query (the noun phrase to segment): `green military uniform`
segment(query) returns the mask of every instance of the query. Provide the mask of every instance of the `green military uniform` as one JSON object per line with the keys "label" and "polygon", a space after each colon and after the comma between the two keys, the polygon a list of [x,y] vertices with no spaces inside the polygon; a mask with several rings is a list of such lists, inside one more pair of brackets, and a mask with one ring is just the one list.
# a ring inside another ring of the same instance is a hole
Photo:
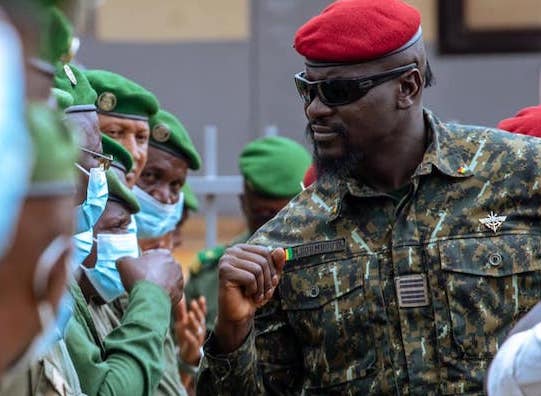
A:
{"label": "green military uniform", "polygon": [[[108,335],[112,333],[121,326],[130,304],[130,297],[126,294],[110,303],[98,305],[93,302],[88,303],[88,308],[93,321],[98,339],[102,341],[106,339]],[[177,367],[177,357],[176,348],[170,331],[168,328],[163,344],[163,373],[160,381],[157,387],[153,392],[154,395],[174,395],[185,396],[186,392],[179,375]],[[130,171],[132,167],[132,159],[130,154],[117,142],[103,134],[102,139],[103,149],[104,153],[114,156],[113,165],[125,173]],[[115,195],[114,188],[110,194]]]}
{"label": "green military uniform", "polygon": [[[253,191],[266,197],[275,198],[291,198],[301,191],[301,183],[305,172],[311,162],[311,158],[307,151],[299,144],[287,138],[281,137],[265,137],[251,142],[244,147],[239,159],[239,167],[245,183]],[[218,263],[227,247],[236,244],[246,242],[250,236],[248,232],[233,241],[227,246],[220,246],[200,251],[190,268],[190,277],[185,287],[185,293],[188,302],[201,296],[205,296],[207,303],[206,325],[209,330],[213,330],[218,308]]]}
{"label": "green military uniform", "polygon": [[482,395],[485,373],[491,360],[516,320],[541,299],[541,260],[536,252],[540,243],[541,192],[539,188],[541,148],[538,140],[485,128],[442,123],[428,111],[424,111],[425,122],[429,129],[429,145],[421,162],[412,176],[410,190],[400,199],[374,190],[354,180],[333,180],[323,177],[293,200],[279,215],[257,232],[249,242],[270,247],[286,247],[288,259],[275,297],[256,314],[254,329],[240,348],[228,355],[215,355],[213,336],[207,343],[197,395],[305,394],[310,395],[424,395],[457,394]]}

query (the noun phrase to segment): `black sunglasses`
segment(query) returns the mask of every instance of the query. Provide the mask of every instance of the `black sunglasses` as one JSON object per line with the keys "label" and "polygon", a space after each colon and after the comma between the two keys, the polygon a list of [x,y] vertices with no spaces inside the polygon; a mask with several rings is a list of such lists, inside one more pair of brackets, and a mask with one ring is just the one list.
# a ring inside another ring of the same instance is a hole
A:
{"label": "black sunglasses", "polygon": [[305,78],[305,72],[299,72],[294,77],[295,83],[298,91],[305,104],[308,105],[318,96],[322,103],[330,107],[345,105],[358,100],[367,94],[373,88],[383,83],[396,78],[404,73],[417,67],[416,63],[413,63],[381,73],[366,77],[322,80],[316,81],[310,81]]}

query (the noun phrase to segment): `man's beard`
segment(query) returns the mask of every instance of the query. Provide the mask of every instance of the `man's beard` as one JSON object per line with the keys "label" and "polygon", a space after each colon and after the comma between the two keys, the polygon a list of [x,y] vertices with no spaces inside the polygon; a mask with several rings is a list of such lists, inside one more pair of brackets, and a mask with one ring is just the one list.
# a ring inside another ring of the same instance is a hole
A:
{"label": "man's beard", "polygon": [[339,134],[343,143],[343,153],[340,157],[328,158],[323,157],[319,154],[317,146],[313,139],[313,132],[309,123],[306,128],[306,136],[312,141],[313,149],[313,160],[316,167],[318,178],[322,176],[326,176],[339,179],[356,178],[358,177],[362,161],[363,155],[362,153],[355,150],[348,143],[348,132],[343,126],[333,126],[333,132]]}

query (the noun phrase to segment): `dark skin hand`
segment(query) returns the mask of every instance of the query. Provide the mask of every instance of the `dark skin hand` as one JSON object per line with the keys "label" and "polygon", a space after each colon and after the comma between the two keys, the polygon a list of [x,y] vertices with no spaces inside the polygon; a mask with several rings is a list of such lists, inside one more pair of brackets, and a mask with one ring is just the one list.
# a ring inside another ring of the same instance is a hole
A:
{"label": "dark skin hand", "polygon": [[184,281],[180,265],[175,260],[167,249],[155,249],[143,253],[143,255],[137,258],[125,257],[117,260],[117,265],[124,288],[129,292],[138,281],[145,280],[155,284],[163,289],[169,295],[173,308],[182,300],[183,293]]}
{"label": "dark skin hand", "polygon": [[137,181],[147,161],[148,144],[150,133],[147,121],[138,120],[109,116],[110,115],[99,114],[99,126],[101,131],[117,141],[132,155],[134,162],[133,168],[127,176],[128,186],[131,188]]}
{"label": "dark skin hand", "polygon": [[266,247],[244,244],[238,244],[226,250],[219,263],[219,291],[218,302],[219,308],[215,332],[220,352],[227,353],[234,351],[244,342],[252,327],[256,309],[264,305],[270,300],[279,281],[285,261],[285,251],[280,248],[270,252]]}

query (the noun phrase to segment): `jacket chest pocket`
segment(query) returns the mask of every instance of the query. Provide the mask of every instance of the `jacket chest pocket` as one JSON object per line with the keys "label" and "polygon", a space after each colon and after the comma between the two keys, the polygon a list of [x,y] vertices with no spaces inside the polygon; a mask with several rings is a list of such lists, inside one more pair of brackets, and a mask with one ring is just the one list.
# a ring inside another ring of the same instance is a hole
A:
{"label": "jacket chest pocket", "polygon": [[450,351],[452,355],[484,360],[493,356],[516,320],[541,299],[541,276],[540,237],[531,235],[503,235],[491,237],[462,239],[440,242],[439,246],[442,274],[442,281],[447,295],[452,343],[455,347]]}
{"label": "jacket chest pocket", "polygon": [[309,382],[312,387],[327,386],[365,376],[374,369],[376,357],[369,319],[369,305],[365,297],[363,269],[376,257],[364,255],[350,256],[345,258],[294,267],[285,271],[280,284],[280,291],[282,308],[287,314],[289,322],[297,337],[302,341],[305,364],[310,377]]}

